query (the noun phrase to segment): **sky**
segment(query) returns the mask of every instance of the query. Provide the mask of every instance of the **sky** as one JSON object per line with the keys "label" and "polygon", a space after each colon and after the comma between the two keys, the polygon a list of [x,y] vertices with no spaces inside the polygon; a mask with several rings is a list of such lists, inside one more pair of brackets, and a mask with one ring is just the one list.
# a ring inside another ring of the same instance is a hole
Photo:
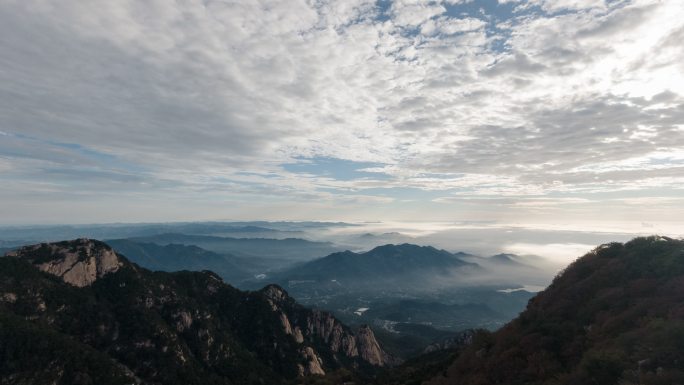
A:
{"label": "sky", "polygon": [[490,223],[528,228],[683,235],[684,220],[684,7],[680,0],[412,0],[380,1],[348,0],[226,1],[204,0],[91,1],[3,0],[0,9],[0,225],[25,224],[216,220],[442,221],[452,223]]}

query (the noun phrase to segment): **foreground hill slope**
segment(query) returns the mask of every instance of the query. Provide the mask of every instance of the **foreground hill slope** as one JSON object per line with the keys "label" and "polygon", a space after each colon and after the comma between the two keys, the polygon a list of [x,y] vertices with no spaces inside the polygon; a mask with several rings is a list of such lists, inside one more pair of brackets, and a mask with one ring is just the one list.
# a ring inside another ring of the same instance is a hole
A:
{"label": "foreground hill slope", "polygon": [[624,244],[614,243],[601,246],[576,261],[558,276],[549,287],[531,300],[526,310],[516,319],[494,334],[481,333],[475,337],[472,345],[461,354],[446,371],[431,380],[430,384],[488,385],[493,384],[521,384],[568,385],[573,384],[620,385],[643,384],[655,385],[684,384],[684,241],[655,236],[646,238],[638,238]]}
{"label": "foreground hill slope", "polygon": [[298,305],[280,287],[273,285],[256,292],[243,292],[224,283],[212,272],[152,272],[131,263],[102,242],[85,239],[72,241],[27,246],[0,258],[0,383],[113,384],[133,383],[150,384],[277,384],[312,374],[322,375],[329,371],[343,368],[366,369],[388,365],[393,362],[378,344],[371,330],[363,326],[355,333],[326,312],[308,310]]}

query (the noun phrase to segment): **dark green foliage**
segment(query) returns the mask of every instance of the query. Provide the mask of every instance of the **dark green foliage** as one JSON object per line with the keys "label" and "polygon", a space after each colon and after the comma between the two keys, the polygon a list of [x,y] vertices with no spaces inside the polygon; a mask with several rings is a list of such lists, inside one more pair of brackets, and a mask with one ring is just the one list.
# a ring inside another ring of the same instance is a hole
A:
{"label": "dark green foliage", "polygon": [[426,325],[403,323],[394,324],[394,332],[389,332],[381,328],[374,331],[376,339],[380,342],[384,349],[391,354],[398,357],[416,357],[423,353],[426,347],[433,343],[445,340],[458,334],[457,333],[436,329]]}
{"label": "dark green foliage", "polygon": [[384,385],[421,385],[426,379],[443,374],[458,355],[460,351],[453,349],[437,351],[419,356],[408,361],[397,367],[382,373],[373,381],[373,384]]}
{"label": "dark green foliage", "polygon": [[612,385],[680,383],[684,375],[684,242],[661,237],[636,238],[625,244],[615,243],[599,247],[573,263],[553,281],[549,288],[532,299],[526,311],[498,332],[476,338],[472,346],[457,358],[444,377],[438,375],[432,383],[475,385],[496,384],[519,384],[560,385],[583,384]]}
{"label": "dark green foliage", "polygon": [[43,325],[30,322],[0,310],[0,383],[27,384],[37,384],[52,383],[68,385],[111,384],[130,384],[134,382],[133,374],[127,374],[126,370],[105,354],[99,352],[87,345],[78,342]]}

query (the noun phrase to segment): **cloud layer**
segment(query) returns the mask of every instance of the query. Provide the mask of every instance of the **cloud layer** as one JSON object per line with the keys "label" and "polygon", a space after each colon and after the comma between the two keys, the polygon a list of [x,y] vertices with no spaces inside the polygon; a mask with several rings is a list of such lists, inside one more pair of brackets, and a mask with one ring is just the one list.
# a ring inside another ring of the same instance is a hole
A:
{"label": "cloud layer", "polygon": [[[0,172],[4,217],[7,222],[149,220],[283,217],[291,219],[359,219],[413,218],[418,213],[442,219],[466,220],[481,217],[511,221],[526,219],[550,220],[567,214],[580,221],[603,217],[592,212],[607,201],[616,208],[607,220],[620,221],[622,211],[634,208],[626,199],[660,199],[680,208],[684,174],[684,9],[677,0],[510,0],[284,1],[75,1],[8,0],[0,5]],[[643,220],[653,221],[653,207],[642,207]],[[676,221],[682,211],[669,211],[661,220]]]}

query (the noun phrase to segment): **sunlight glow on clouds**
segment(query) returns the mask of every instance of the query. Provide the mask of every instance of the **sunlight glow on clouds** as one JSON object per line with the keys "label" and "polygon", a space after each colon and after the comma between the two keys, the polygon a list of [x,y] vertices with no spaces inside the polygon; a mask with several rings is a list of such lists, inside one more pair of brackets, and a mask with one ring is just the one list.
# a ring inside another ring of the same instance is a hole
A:
{"label": "sunlight glow on clouds", "polygon": [[[620,199],[669,199],[680,194],[684,183],[684,8],[678,0],[566,0],[432,1],[422,0],[284,1],[82,1],[9,0],[0,4],[0,164],[2,218],[9,223],[40,222],[48,218],[66,221],[152,220],[195,219],[255,219],[284,214],[281,219],[409,219],[417,215],[444,220],[528,218],[527,212],[578,217],[572,220],[621,219],[629,206],[630,221],[641,214],[644,221],[674,221],[681,217],[681,209],[665,211],[621,203]],[[608,212],[596,210],[611,192]]]}
{"label": "sunlight glow on clouds", "polygon": [[556,243],[546,244],[515,243],[505,246],[506,252],[522,255],[542,255],[550,261],[560,266],[565,266],[569,263],[592,250],[595,246],[586,244],[566,243],[560,244]]}

